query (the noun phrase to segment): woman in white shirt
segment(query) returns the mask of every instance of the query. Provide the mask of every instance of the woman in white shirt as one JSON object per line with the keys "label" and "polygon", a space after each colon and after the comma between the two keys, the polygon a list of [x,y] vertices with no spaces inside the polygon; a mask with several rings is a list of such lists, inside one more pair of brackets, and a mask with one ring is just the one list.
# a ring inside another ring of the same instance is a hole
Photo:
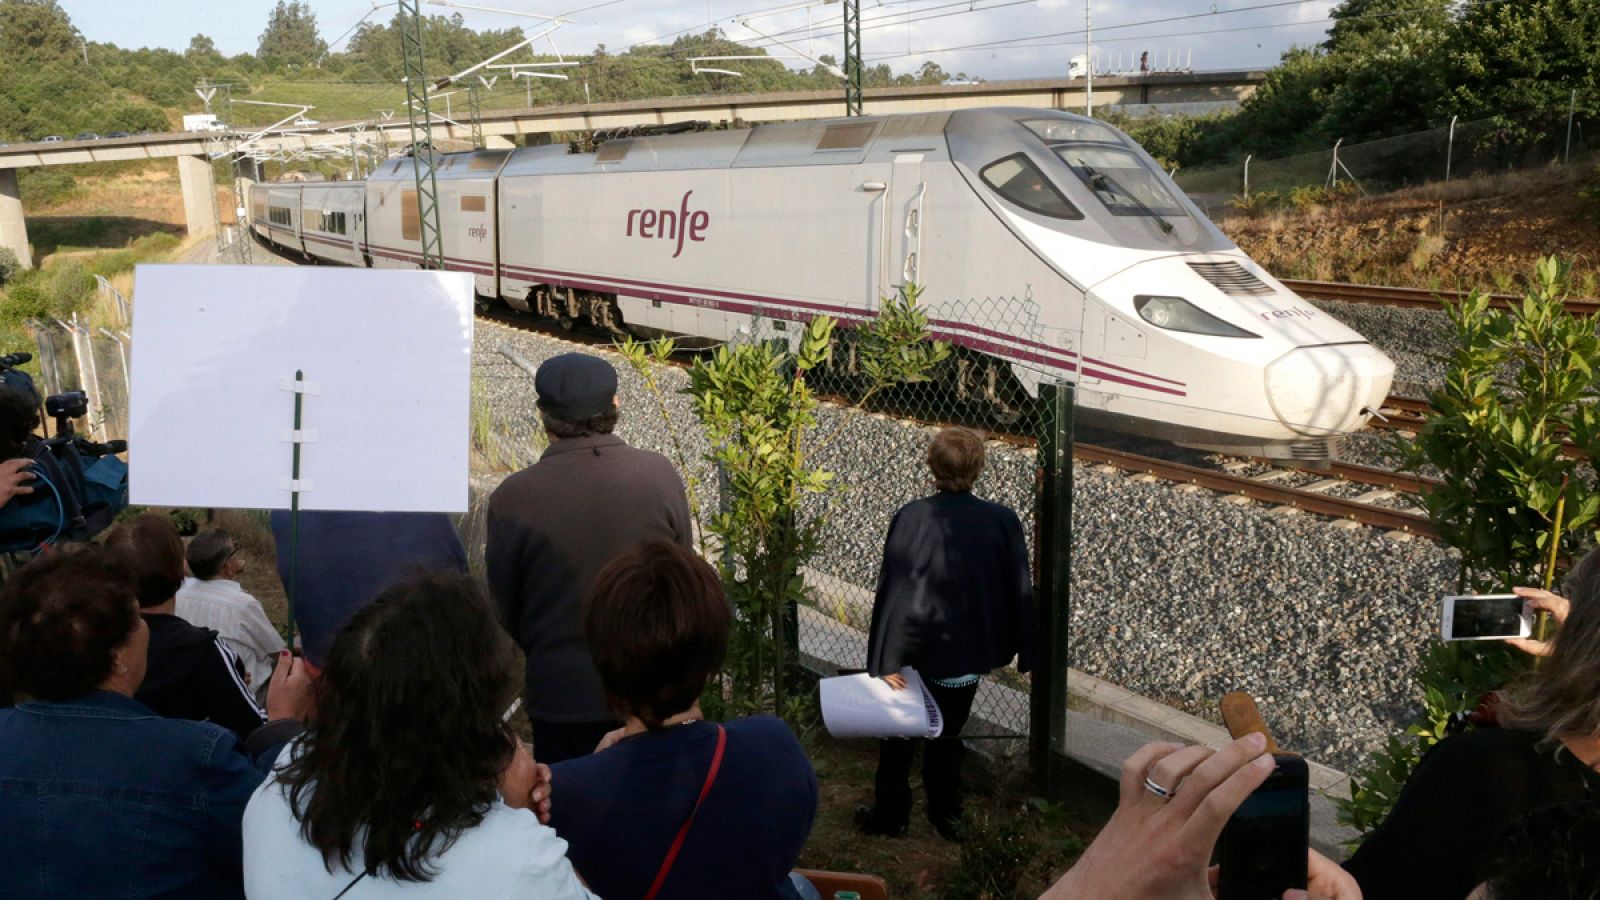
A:
{"label": "woman in white shirt", "polygon": [[539,820],[548,817],[546,773],[505,725],[522,680],[515,648],[474,584],[466,576],[437,574],[413,579],[393,587],[357,613],[335,639],[319,681],[315,718],[305,735],[285,750],[271,778],[257,790],[246,809],[243,828],[245,888],[249,898],[508,897],[585,900],[593,897],[566,858],[566,843]]}

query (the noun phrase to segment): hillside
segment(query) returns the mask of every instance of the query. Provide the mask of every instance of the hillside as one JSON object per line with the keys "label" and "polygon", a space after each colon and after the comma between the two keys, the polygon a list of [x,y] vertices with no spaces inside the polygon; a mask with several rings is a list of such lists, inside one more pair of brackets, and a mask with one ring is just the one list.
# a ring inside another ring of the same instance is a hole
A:
{"label": "hillside", "polygon": [[1574,260],[1574,290],[1586,296],[1600,296],[1600,200],[1584,195],[1600,182],[1600,174],[1592,163],[1467,179],[1346,200],[1301,211],[1281,211],[1255,217],[1232,215],[1218,224],[1250,255],[1278,277],[1453,289],[1488,288],[1509,292],[1540,256],[1555,255]]}

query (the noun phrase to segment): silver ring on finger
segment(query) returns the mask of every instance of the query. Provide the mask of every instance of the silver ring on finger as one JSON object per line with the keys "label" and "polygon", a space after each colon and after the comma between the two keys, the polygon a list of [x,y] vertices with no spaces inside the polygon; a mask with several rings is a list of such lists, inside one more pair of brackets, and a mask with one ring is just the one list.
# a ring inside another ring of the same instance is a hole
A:
{"label": "silver ring on finger", "polygon": [[1170,800],[1175,794],[1175,789],[1168,789],[1156,783],[1152,778],[1147,776],[1144,783],[1145,789],[1163,800]]}

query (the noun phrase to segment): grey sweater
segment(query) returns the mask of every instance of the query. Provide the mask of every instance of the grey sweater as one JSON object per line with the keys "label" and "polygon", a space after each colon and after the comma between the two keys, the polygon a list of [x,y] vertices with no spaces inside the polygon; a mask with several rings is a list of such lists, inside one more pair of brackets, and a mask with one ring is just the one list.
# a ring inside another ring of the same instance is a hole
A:
{"label": "grey sweater", "polygon": [[547,449],[539,462],[507,478],[491,497],[487,517],[486,563],[489,587],[506,627],[527,655],[525,700],[530,718],[554,722],[595,722],[616,718],[607,705],[595,667],[579,630],[582,600],[602,568],[618,554],[652,538],[692,545],[692,525],[683,483],[672,464],[660,454],[630,447],[613,434],[558,440]]}

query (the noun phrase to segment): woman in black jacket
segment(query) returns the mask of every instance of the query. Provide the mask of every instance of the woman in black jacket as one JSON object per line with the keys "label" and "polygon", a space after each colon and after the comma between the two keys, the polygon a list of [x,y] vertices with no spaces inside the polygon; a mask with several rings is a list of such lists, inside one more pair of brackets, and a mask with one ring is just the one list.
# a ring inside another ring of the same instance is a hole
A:
{"label": "woman in black jacket", "polygon": [[1517,641],[1519,647],[1548,659],[1500,701],[1496,709],[1497,727],[1482,727],[1444,739],[1424,756],[1404,786],[1392,812],[1344,866],[1358,879],[1366,900],[1462,899],[1493,873],[1492,863],[1513,831],[1567,803],[1600,803],[1600,552],[1587,554],[1567,579],[1569,601],[1544,591],[1517,588],[1534,606],[1549,611],[1560,627],[1551,643]]}
{"label": "woman in black jacket", "polygon": [[915,669],[938,705],[945,725],[940,736],[930,741],[895,739],[881,741],[873,807],[857,809],[857,828],[868,834],[901,835],[907,831],[912,803],[909,775],[917,744],[925,744],[923,770],[930,820],[941,837],[959,841],[961,744],[960,733],[970,713],[981,676],[1018,658],[1018,670],[1027,672],[1031,660],[1032,580],[1027,546],[1018,516],[1010,508],[975,497],[970,491],[985,462],[983,440],[971,430],[951,427],[936,434],[926,456],[938,493],[903,506],[891,522],[877,590],[869,638],[867,671],[904,690],[903,668]]}

